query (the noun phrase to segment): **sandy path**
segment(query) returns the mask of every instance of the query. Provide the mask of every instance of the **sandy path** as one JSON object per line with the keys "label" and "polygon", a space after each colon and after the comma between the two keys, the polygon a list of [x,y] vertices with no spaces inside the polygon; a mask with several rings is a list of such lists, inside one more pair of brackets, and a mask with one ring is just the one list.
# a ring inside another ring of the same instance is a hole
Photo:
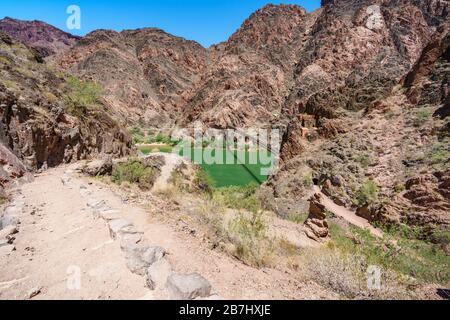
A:
{"label": "sandy path", "polygon": [[325,207],[329,211],[338,216],[344,219],[348,222],[353,225],[370,231],[371,234],[377,237],[382,237],[383,234],[382,231],[372,226],[367,220],[363,218],[358,216],[353,212],[344,207],[338,205],[333,202],[330,198],[323,194],[318,186],[314,186],[314,192],[321,194],[321,202]]}
{"label": "sandy path", "polygon": [[[39,288],[40,292],[35,299],[134,299],[142,297],[148,292],[141,277],[132,274],[127,268],[118,243],[112,242],[104,222],[94,219],[91,211],[77,189],[63,184],[61,180],[62,168],[48,172],[37,177],[34,182],[23,186],[19,197],[25,202],[24,209],[20,216],[19,232],[14,243],[16,250],[9,256],[2,256],[0,260],[0,299],[23,299],[29,297],[29,292]],[[81,286],[78,290],[76,276],[79,271]]]}
{"label": "sandy path", "polygon": [[[14,198],[23,200],[25,204],[20,218],[21,224],[15,242],[16,250],[9,255],[0,257],[0,299],[21,299],[28,298],[32,290],[39,289],[40,293],[33,299],[114,299],[163,298],[146,289],[143,277],[131,273],[127,268],[119,244],[111,240],[106,223],[101,219],[95,219],[92,210],[85,204],[94,198],[106,201],[108,205],[120,211],[122,217],[133,223],[150,243],[164,248],[173,267],[178,272],[198,272],[208,279],[219,296],[228,299],[325,299],[338,297],[314,283],[305,283],[297,279],[294,274],[286,270],[258,269],[245,265],[220,251],[209,248],[202,234],[188,227],[181,219],[178,224],[162,220],[160,215],[152,214],[152,210],[134,205],[114,192],[108,187],[98,183],[90,184],[84,178],[71,174],[70,182],[63,183],[62,178],[67,167],[59,167],[37,176],[34,182],[24,185]],[[73,289],[73,273],[80,271],[81,289]],[[80,195],[80,185],[86,186],[92,195],[87,197]]]}

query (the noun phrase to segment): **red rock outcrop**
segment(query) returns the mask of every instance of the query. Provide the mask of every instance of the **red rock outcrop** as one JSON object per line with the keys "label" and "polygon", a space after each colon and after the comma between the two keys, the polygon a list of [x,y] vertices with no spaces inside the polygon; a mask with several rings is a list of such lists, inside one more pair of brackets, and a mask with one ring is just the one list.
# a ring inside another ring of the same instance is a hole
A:
{"label": "red rock outcrop", "polygon": [[[272,188],[276,203],[294,200],[303,207],[303,195],[310,187],[301,181],[302,172],[312,171],[312,177],[321,184],[327,181],[326,190],[336,203],[353,208],[373,222],[379,221],[389,224],[405,224],[431,230],[440,230],[448,226],[449,214],[445,185],[437,176],[446,176],[450,127],[448,119],[449,101],[448,15],[449,1],[378,1],[372,0],[358,1],[323,1],[323,7],[313,27],[307,42],[299,54],[300,59],[294,71],[294,82],[278,123],[286,127],[282,148],[282,166],[275,176],[270,178],[266,185]],[[317,122],[307,127],[318,132],[314,142],[304,138],[299,113],[314,116]],[[406,182],[416,175],[435,177],[431,180],[411,187]],[[406,183],[407,191],[402,191]]]}
{"label": "red rock outcrop", "polygon": [[152,28],[136,30],[127,30],[119,33],[111,30],[97,30],[87,35],[58,60],[59,65],[68,71],[84,79],[93,80],[101,84],[105,89],[104,93],[106,101],[121,122],[129,124],[140,122],[155,126],[169,126],[173,124],[182,92],[193,85],[198,80],[208,61],[207,51],[197,43],[167,34],[161,30]]}
{"label": "red rock outcrop", "polygon": [[5,169],[11,179],[23,174],[23,169],[32,170],[55,166],[60,164],[87,158],[95,155],[106,154],[117,156],[122,156],[131,153],[131,140],[127,133],[120,128],[100,100],[89,104],[82,100],[73,102],[76,97],[92,94],[72,85],[84,86],[81,82],[68,83],[69,76],[56,74],[33,52],[29,48],[5,34],[0,33],[0,71],[2,75],[0,79],[0,142],[12,152],[2,152],[1,161],[5,168],[13,168],[13,170]]}
{"label": "red rock outcrop", "polygon": [[195,120],[200,120],[206,124],[215,127],[224,128],[241,127],[254,125],[261,126],[267,125],[276,120],[279,115],[292,80],[292,70],[295,64],[300,49],[303,45],[310,28],[318,14],[307,14],[304,9],[294,5],[267,5],[250,16],[241,27],[227,42],[211,47],[210,51],[212,61],[199,83],[183,95],[185,99],[183,123],[187,124]]}
{"label": "red rock outcrop", "polygon": [[21,41],[37,50],[42,57],[46,57],[64,52],[73,46],[80,38],[80,37],[72,35],[46,23],[39,21],[26,21],[14,19],[7,17],[0,21],[0,30],[8,34],[12,37]]}
{"label": "red rock outcrop", "polygon": [[320,194],[316,194],[309,199],[310,204],[309,211],[309,215],[304,225],[305,227],[305,234],[310,238],[316,241],[322,241],[326,240],[329,236],[329,232],[328,223],[326,219],[325,206],[321,204]]}

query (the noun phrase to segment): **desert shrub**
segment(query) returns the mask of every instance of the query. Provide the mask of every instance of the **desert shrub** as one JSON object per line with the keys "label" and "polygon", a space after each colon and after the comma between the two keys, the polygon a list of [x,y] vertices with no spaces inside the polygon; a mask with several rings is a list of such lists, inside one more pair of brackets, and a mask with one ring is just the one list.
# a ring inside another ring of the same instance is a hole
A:
{"label": "desert shrub", "polygon": [[93,105],[100,103],[101,99],[102,90],[101,86],[93,82],[84,81],[80,80],[73,76],[69,76],[66,82],[69,92],[69,97],[75,104],[88,106]]}
{"label": "desert shrub", "polygon": [[442,143],[435,143],[431,151],[431,155],[430,159],[432,164],[437,165],[445,163],[449,160],[450,156],[450,153],[446,144]]}
{"label": "desert shrub", "polygon": [[309,187],[313,185],[313,175],[311,170],[307,170],[302,174],[301,181],[304,187]]}
{"label": "desert shrub", "polygon": [[134,144],[143,143],[145,140],[145,135],[141,128],[137,125],[130,128],[129,127],[129,132],[132,138],[132,140]]}
{"label": "desert shrub", "polygon": [[236,258],[249,265],[258,267],[272,265],[274,248],[273,242],[267,235],[268,226],[264,219],[261,211],[252,213],[248,212],[231,213],[228,209],[213,199],[207,199],[199,204],[195,211],[200,223],[208,227],[211,233],[211,238],[214,244]]}
{"label": "desert shrub", "polygon": [[122,163],[114,166],[112,174],[112,181],[120,185],[125,181],[131,183],[137,184],[140,188],[145,189],[150,189],[153,185],[156,178],[155,169],[146,166],[139,161],[139,159],[129,159],[126,163]]}
{"label": "desert shrub", "polygon": [[0,206],[8,202],[8,198],[5,196],[0,194]]}
{"label": "desert shrub", "polygon": [[195,211],[201,223],[207,226],[212,230],[217,242],[229,240],[226,237],[226,226],[224,222],[224,208],[218,205],[210,199],[200,202],[197,207]]}
{"label": "desert shrub", "polygon": [[335,292],[350,299],[401,299],[412,298],[411,292],[407,290],[407,281],[393,272],[380,268],[380,286],[371,288],[368,284],[370,265],[364,256],[359,254],[343,252],[328,248],[323,248],[318,250],[306,250],[302,253],[300,267],[304,275],[310,279],[322,285],[331,289]]}
{"label": "desert shrub", "polygon": [[207,174],[207,172],[200,167],[198,167],[196,171],[195,177],[193,181],[194,185],[201,191],[205,193],[210,196],[212,196],[213,192],[213,188],[214,182],[212,178]]}
{"label": "desert shrub", "polygon": [[168,187],[160,189],[154,191],[154,193],[167,201],[171,202],[175,202],[178,201],[180,194],[179,189],[174,186],[168,186]]}
{"label": "desert shrub", "polygon": [[416,110],[413,121],[414,126],[419,127],[425,124],[429,118],[431,114],[429,110],[425,109],[422,109],[417,111]]}
{"label": "desert shrub", "polygon": [[170,181],[176,189],[181,190],[179,191],[187,190],[187,186],[185,177],[183,175],[180,171],[176,170],[175,170],[171,173],[171,177]]}
{"label": "desert shrub", "polygon": [[396,193],[400,193],[404,191],[405,189],[405,185],[400,183],[399,183],[394,186],[394,190]]}
{"label": "desert shrub", "polygon": [[349,298],[356,298],[362,291],[364,283],[364,274],[361,270],[365,267],[365,262],[361,257],[342,254],[336,251],[323,249],[325,250],[315,250],[314,252],[306,251],[303,255],[303,266],[302,264],[304,274],[321,285],[330,288],[334,291]]}
{"label": "desert shrub", "polygon": [[355,160],[359,163],[360,163],[363,168],[366,169],[370,166],[372,162],[370,156],[366,154],[360,154]]}
{"label": "desert shrub", "polygon": [[377,184],[372,180],[367,180],[360,188],[357,193],[357,202],[359,205],[363,205],[368,204],[376,200],[378,196],[379,190],[379,188]]}
{"label": "desert shrub", "polygon": [[252,183],[245,186],[233,186],[216,189],[213,196],[214,200],[220,204],[226,207],[239,210],[243,209],[254,213],[260,211],[262,207],[261,201],[256,193],[258,189],[258,185],[256,183]]}
{"label": "desert shrub", "polygon": [[308,213],[301,213],[299,214],[290,214],[287,218],[287,220],[292,222],[300,224],[305,222],[308,216]]}
{"label": "desert shrub", "polygon": [[0,83],[2,83],[7,89],[11,91],[16,92],[20,90],[22,90],[20,84],[17,82],[7,79],[3,77],[0,77]]}
{"label": "desert shrub", "polygon": [[4,56],[0,56],[0,64],[9,65],[11,64],[11,61],[8,57]]}
{"label": "desert shrub", "polygon": [[[330,232],[332,241],[328,247],[333,247],[341,252],[346,254],[365,257],[364,258],[368,265],[374,265],[379,266],[385,270],[391,270],[405,277],[412,277],[418,281],[445,284],[450,280],[450,259],[443,250],[436,245],[422,241],[416,239],[418,230],[412,230],[406,226],[401,228],[393,228],[385,231],[385,238],[377,238],[370,234],[370,232],[356,227],[351,227],[349,231],[351,236],[340,227],[334,223],[330,223]],[[392,239],[396,239],[396,244],[393,243]]]}
{"label": "desert shrub", "polygon": [[81,116],[86,115],[91,108],[99,105],[101,101],[102,90],[101,86],[93,82],[83,81],[73,76],[69,76],[66,80],[66,101],[68,112],[76,116]]}
{"label": "desert shrub", "polygon": [[157,141],[155,142],[166,144],[173,147],[174,146],[178,145],[181,141],[176,139],[172,140],[173,139],[169,136],[159,133],[154,137],[154,141]]}
{"label": "desert shrub", "polygon": [[42,95],[46,98],[45,99],[51,103],[54,103],[58,101],[58,99],[52,92],[48,91],[43,91]]}
{"label": "desert shrub", "polygon": [[239,259],[247,264],[259,267],[269,265],[271,260],[272,250],[270,242],[266,235],[267,227],[261,212],[253,212],[250,216],[242,213],[229,222],[228,230],[227,231],[228,237],[233,245],[233,254]]}

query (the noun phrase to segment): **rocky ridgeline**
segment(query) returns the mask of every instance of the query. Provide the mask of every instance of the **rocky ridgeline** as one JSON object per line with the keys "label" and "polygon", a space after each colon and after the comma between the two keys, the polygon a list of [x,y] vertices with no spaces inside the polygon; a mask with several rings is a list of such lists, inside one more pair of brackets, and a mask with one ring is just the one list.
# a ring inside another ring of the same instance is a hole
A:
{"label": "rocky ridgeline", "polygon": [[207,63],[207,51],[197,43],[170,35],[161,30],[153,28],[147,28],[136,30],[129,30],[118,33],[110,30],[98,30],[88,34],[58,60],[58,64],[64,69],[85,79],[93,80],[101,84],[105,89],[104,95],[109,107],[114,111],[116,117],[129,124],[134,124],[140,121],[156,127],[165,126],[169,127],[173,124],[182,92],[198,80]]}
{"label": "rocky ridgeline", "polygon": [[293,5],[267,5],[250,16],[236,32],[225,42],[209,48],[212,61],[202,76],[201,80],[183,95],[184,100],[182,123],[187,124],[195,120],[200,120],[210,126],[223,128],[242,127],[253,125],[266,125],[270,123],[275,123],[281,112],[284,101],[292,81],[292,73],[300,50],[308,37],[308,30],[314,21],[316,14],[308,15],[303,8]]}
{"label": "rocky ridgeline", "polygon": [[21,41],[34,49],[43,57],[49,57],[64,52],[74,45],[80,38],[80,37],[72,35],[41,21],[24,21],[7,17],[0,21],[0,30]]}

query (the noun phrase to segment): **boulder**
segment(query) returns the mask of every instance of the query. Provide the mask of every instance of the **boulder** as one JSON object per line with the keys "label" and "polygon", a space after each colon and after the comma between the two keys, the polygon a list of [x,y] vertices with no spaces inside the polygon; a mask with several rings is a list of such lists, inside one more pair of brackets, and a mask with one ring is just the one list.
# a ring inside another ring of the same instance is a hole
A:
{"label": "boulder", "polygon": [[109,175],[113,172],[112,171],[113,166],[112,159],[108,157],[109,158],[94,160],[86,164],[86,166],[82,168],[82,172],[86,174],[92,176]]}
{"label": "boulder", "polygon": [[10,244],[1,245],[0,243],[0,257],[2,257],[11,254],[14,250],[15,252],[15,246]]}
{"label": "boulder", "polygon": [[111,237],[114,239],[116,239],[119,232],[123,229],[127,227],[132,226],[132,224],[128,221],[124,219],[116,219],[109,221],[108,224],[110,232]]}
{"label": "boulder", "polygon": [[104,209],[106,210],[101,210],[101,212],[99,214],[100,217],[108,222],[112,220],[115,220],[120,219],[119,210],[113,209]]}
{"label": "boulder", "polygon": [[17,226],[19,223],[19,219],[18,215],[13,213],[8,213],[10,214],[5,214],[0,220],[0,227],[3,229],[10,226]]}
{"label": "boulder", "polygon": [[327,224],[325,209],[324,205],[321,204],[321,198],[320,194],[316,194],[310,198],[310,202],[309,215],[304,225],[305,227],[305,234],[310,238],[316,241],[323,241],[327,239],[329,235],[328,222]]}
{"label": "boulder", "polygon": [[27,174],[27,169],[20,159],[4,145],[0,142],[0,187],[3,187],[10,183],[14,179],[20,178]]}
{"label": "boulder", "polygon": [[187,274],[183,274],[173,273],[168,277],[166,286],[169,292],[171,299],[178,300],[190,300],[195,299],[201,297],[206,297],[210,296],[212,287],[210,283],[203,277],[197,273]]}
{"label": "boulder", "polygon": [[137,249],[141,244],[143,240],[143,236],[142,233],[132,233],[134,234],[129,233],[125,233],[120,236],[120,243],[121,249],[125,252],[132,252],[132,251]]}
{"label": "boulder", "polygon": [[138,275],[145,276],[148,268],[157,261],[161,259],[165,256],[165,250],[161,247],[141,245],[132,250],[125,253],[126,263],[129,270]]}
{"label": "boulder", "polygon": [[99,209],[106,205],[106,202],[103,200],[94,199],[90,199],[87,203],[87,206],[93,209]]}
{"label": "boulder", "polygon": [[172,274],[172,268],[168,260],[163,258],[154,263],[147,269],[146,278],[146,283],[148,287],[152,290],[159,289],[163,288],[166,285],[168,277]]}

